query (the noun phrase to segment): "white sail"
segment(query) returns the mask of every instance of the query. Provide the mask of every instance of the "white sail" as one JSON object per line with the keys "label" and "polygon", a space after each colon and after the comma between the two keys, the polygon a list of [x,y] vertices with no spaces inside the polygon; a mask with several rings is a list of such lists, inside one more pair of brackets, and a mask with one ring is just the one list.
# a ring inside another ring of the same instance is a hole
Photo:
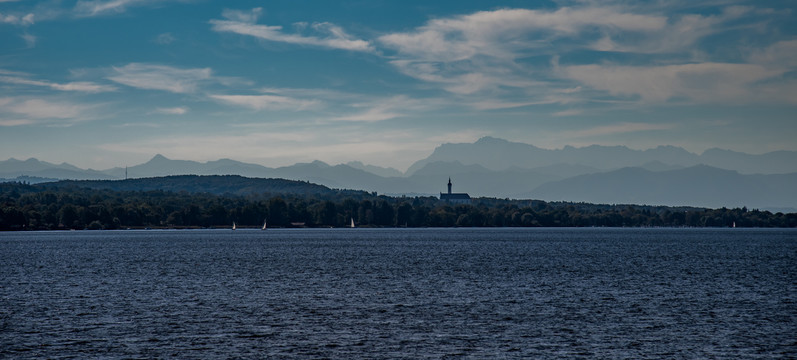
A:
{"label": "white sail", "polygon": [[236,228],[236,223],[234,222],[233,221],[232,230],[236,230],[237,226]]}
{"label": "white sail", "polygon": [[261,230],[266,230],[267,228],[267,222],[268,221],[264,220],[264,224],[262,226]]}
{"label": "white sail", "polygon": [[351,226],[351,228],[355,228],[355,223],[353,218],[351,218],[350,228]]}

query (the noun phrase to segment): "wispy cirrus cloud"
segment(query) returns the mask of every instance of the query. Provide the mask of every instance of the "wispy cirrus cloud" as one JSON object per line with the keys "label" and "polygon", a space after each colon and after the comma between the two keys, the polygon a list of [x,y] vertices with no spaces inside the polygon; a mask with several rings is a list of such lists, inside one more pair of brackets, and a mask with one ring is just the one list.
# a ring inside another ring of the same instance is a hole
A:
{"label": "wispy cirrus cloud", "polygon": [[172,107],[170,108],[158,108],[152,112],[156,114],[175,115],[183,115],[189,112],[189,108],[187,107]]}
{"label": "wispy cirrus cloud", "polygon": [[61,100],[54,100],[43,98],[5,97],[0,99],[0,119],[2,119],[3,126],[17,126],[37,124],[70,125],[76,122],[92,120],[96,118],[92,111],[98,106],[84,104]]}
{"label": "wispy cirrus cloud", "polygon": [[372,99],[364,103],[352,103],[351,108],[353,111],[349,114],[341,116],[333,117],[332,120],[357,122],[377,122],[405,116],[412,112],[422,111],[431,108],[430,102],[421,101],[409,98],[403,95],[400,95],[387,98]]}
{"label": "wispy cirrus cloud", "polygon": [[212,76],[212,70],[209,68],[191,68],[185,69],[165,65],[141,63],[131,63],[120,67],[113,67],[111,73],[107,78],[112,81],[128,86],[141,89],[156,90],[161,90],[176,93],[192,93],[198,90],[200,84],[210,81]]}
{"label": "wispy cirrus cloud", "polygon": [[6,14],[0,13],[0,24],[5,24],[21,26],[28,26],[33,24],[35,15],[32,13],[28,13],[23,15],[19,14]]}
{"label": "wispy cirrus cloud", "polygon": [[6,119],[0,118],[0,126],[5,127],[11,127],[18,126],[31,125],[35,123],[35,121],[28,119]]}
{"label": "wispy cirrus cloud", "polygon": [[564,131],[558,135],[567,138],[588,138],[621,134],[649,131],[668,130],[673,129],[676,125],[669,123],[653,123],[631,122],[623,122],[598,126],[580,130],[570,131]]}
{"label": "wispy cirrus cloud", "polygon": [[210,98],[232,105],[242,106],[256,111],[265,110],[287,110],[300,111],[308,109],[318,105],[318,101],[294,98],[286,96],[268,94],[254,95],[220,95],[209,95]]}
{"label": "wispy cirrus cloud", "polygon": [[[697,103],[734,102],[740,98],[748,102],[794,102],[787,96],[778,94],[794,87],[790,81],[774,81],[796,70],[793,61],[795,53],[790,41],[782,41],[763,50],[769,40],[751,50],[751,41],[726,44],[724,48],[704,45],[719,34],[765,34],[773,17],[770,10],[747,6],[711,6],[712,12],[700,12],[700,5],[691,5],[677,11],[665,10],[660,4],[629,4],[622,2],[575,2],[571,6],[554,9],[502,9],[434,19],[413,30],[386,34],[378,38],[379,44],[396,52],[390,58],[390,63],[401,73],[468,99],[479,99],[468,104],[482,103],[484,109],[490,109],[490,103],[525,104],[548,103],[552,100],[564,103],[591,101],[604,94],[642,103],[679,101]],[[726,62],[727,46],[737,46],[740,52],[755,53],[754,63]],[[580,87],[581,91],[570,93],[560,91]],[[566,57],[570,64],[559,64],[561,58]],[[559,112],[558,116],[575,114],[571,112]],[[719,52],[714,61],[712,52]]]}
{"label": "wispy cirrus cloud", "polygon": [[553,54],[552,42],[565,38],[581,40],[584,29],[602,28],[649,33],[665,28],[667,17],[629,13],[610,8],[562,8],[557,10],[502,9],[493,11],[483,11],[455,17],[434,19],[413,31],[388,34],[379,37],[379,43],[396,51],[396,59],[391,62],[402,73],[424,81],[441,84],[446,91],[459,94],[473,94],[484,91],[494,91],[502,87],[517,88],[527,88],[542,85],[535,77],[535,70],[517,61],[526,57]]}
{"label": "wispy cirrus cloud", "polygon": [[167,32],[166,33],[162,33],[157,36],[154,38],[154,42],[161,45],[168,45],[172,43],[177,40],[171,33]]}
{"label": "wispy cirrus cloud", "polygon": [[59,83],[41,80],[35,80],[24,76],[25,74],[14,73],[10,72],[0,72],[0,82],[10,84],[25,85],[50,88],[51,89],[61,91],[70,91],[92,93],[110,92],[118,90],[114,86],[99,84],[91,82],[79,81],[75,82]]}
{"label": "wispy cirrus cloud", "polygon": [[762,81],[782,75],[783,71],[779,69],[770,69],[754,64],[702,63],[691,64],[656,66],[633,66],[604,64],[567,66],[560,69],[562,76],[575,80],[594,89],[604,90],[615,96],[638,96],[641,101],[652,103],[662,103],[673,100],[686,100],[704,103],[719,102],[742,102],[777,101],[788,100],[789,94],[782,94],[788,98],[771,98],[771,93],[761,96],[754,91]]}
{"label": "wispy cirrus cloud", "polygon": [[120,13],[126,11],[128,7],[145,3],[151,1],[147,0],[79,0],[74,7],[74,12],[80,16],[95,16],[107,14]]}
{"label": "wispy cirrus cloud", "polygon": [[129,8],[137,6],[155,5],[168,2],[185,2],[189,0],[79,0],[75,5],[72,12],[79,17],[88,17],[109,15],[122,13],[126,12]]}
{"label": "wispy cirrus cloud", "polygon": [[262,12],[262,8],[255,8],[248,12],[236,10],[225,10],[222,15],[227,20],[210,20],[214,32],[226,32],[249,36],[262,40],[309,46],[315,46],[353,51],[370,52],[375,50],[369,41],[355,38],[344,31],[340,26],[327,22],[318,22],[308,25],[301,22],[297,28],[303,28],[309,30],[312,34],[294,33],[288,33],[284,31],[282,26],[262,25],[256,23]]}

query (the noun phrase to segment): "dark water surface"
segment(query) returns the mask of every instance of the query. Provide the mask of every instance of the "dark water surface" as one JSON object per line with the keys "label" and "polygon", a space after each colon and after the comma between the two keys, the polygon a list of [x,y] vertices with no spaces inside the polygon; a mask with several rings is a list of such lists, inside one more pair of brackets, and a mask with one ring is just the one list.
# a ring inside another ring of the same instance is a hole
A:
{"label": "dark water surface", "polygon": [[15,358],[573,358],[797,358],[797,230],[697,229],[314,229],[286,230],[103,231],[0,233],[0,357]]}

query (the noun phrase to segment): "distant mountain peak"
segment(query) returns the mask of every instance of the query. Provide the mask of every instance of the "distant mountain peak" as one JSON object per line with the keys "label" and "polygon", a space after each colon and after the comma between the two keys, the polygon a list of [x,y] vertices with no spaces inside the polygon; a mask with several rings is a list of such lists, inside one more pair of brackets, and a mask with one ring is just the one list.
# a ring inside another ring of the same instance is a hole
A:
{"label": "distant mountain peak", "polygon": [[509,141],[504,139],[497,138],[490,136],[484,136],[476,141],[475,143],[479,144],[480,142],[481,144],[488,143],[509,143]]}
{"label": "distant mountain peak", "polygon": [[156,154],[150,161],[150,162],[155,161],[167,161],[170,160],[161,154]]}

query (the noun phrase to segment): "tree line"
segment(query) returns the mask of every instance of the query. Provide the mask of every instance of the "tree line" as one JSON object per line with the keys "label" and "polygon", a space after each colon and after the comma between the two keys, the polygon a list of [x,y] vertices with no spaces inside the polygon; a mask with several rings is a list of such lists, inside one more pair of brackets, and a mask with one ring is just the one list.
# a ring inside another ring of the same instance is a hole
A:
{"label": "tree line", "polygon": [[259,227],[266,221],[269,227],[347,227],[353,219],[357,226],[370,227],[659,227],[797,227],[797,213],[786,214],[742,208],[726,209],[632,205],[600,205],[596,204],[486,198],[475,198],[471,204],[448,204],[434,197],[391,197],[362,192],[332,192],[324,194],[278,194],[266,193],[242,195],[179,192],[158,190],[144,191],[126,191],[72,187],[42,187],[18,183],[0,183],[0,230],[106,229],[145,228],[190,228],[229,227],[234,222],[239,226]]}

